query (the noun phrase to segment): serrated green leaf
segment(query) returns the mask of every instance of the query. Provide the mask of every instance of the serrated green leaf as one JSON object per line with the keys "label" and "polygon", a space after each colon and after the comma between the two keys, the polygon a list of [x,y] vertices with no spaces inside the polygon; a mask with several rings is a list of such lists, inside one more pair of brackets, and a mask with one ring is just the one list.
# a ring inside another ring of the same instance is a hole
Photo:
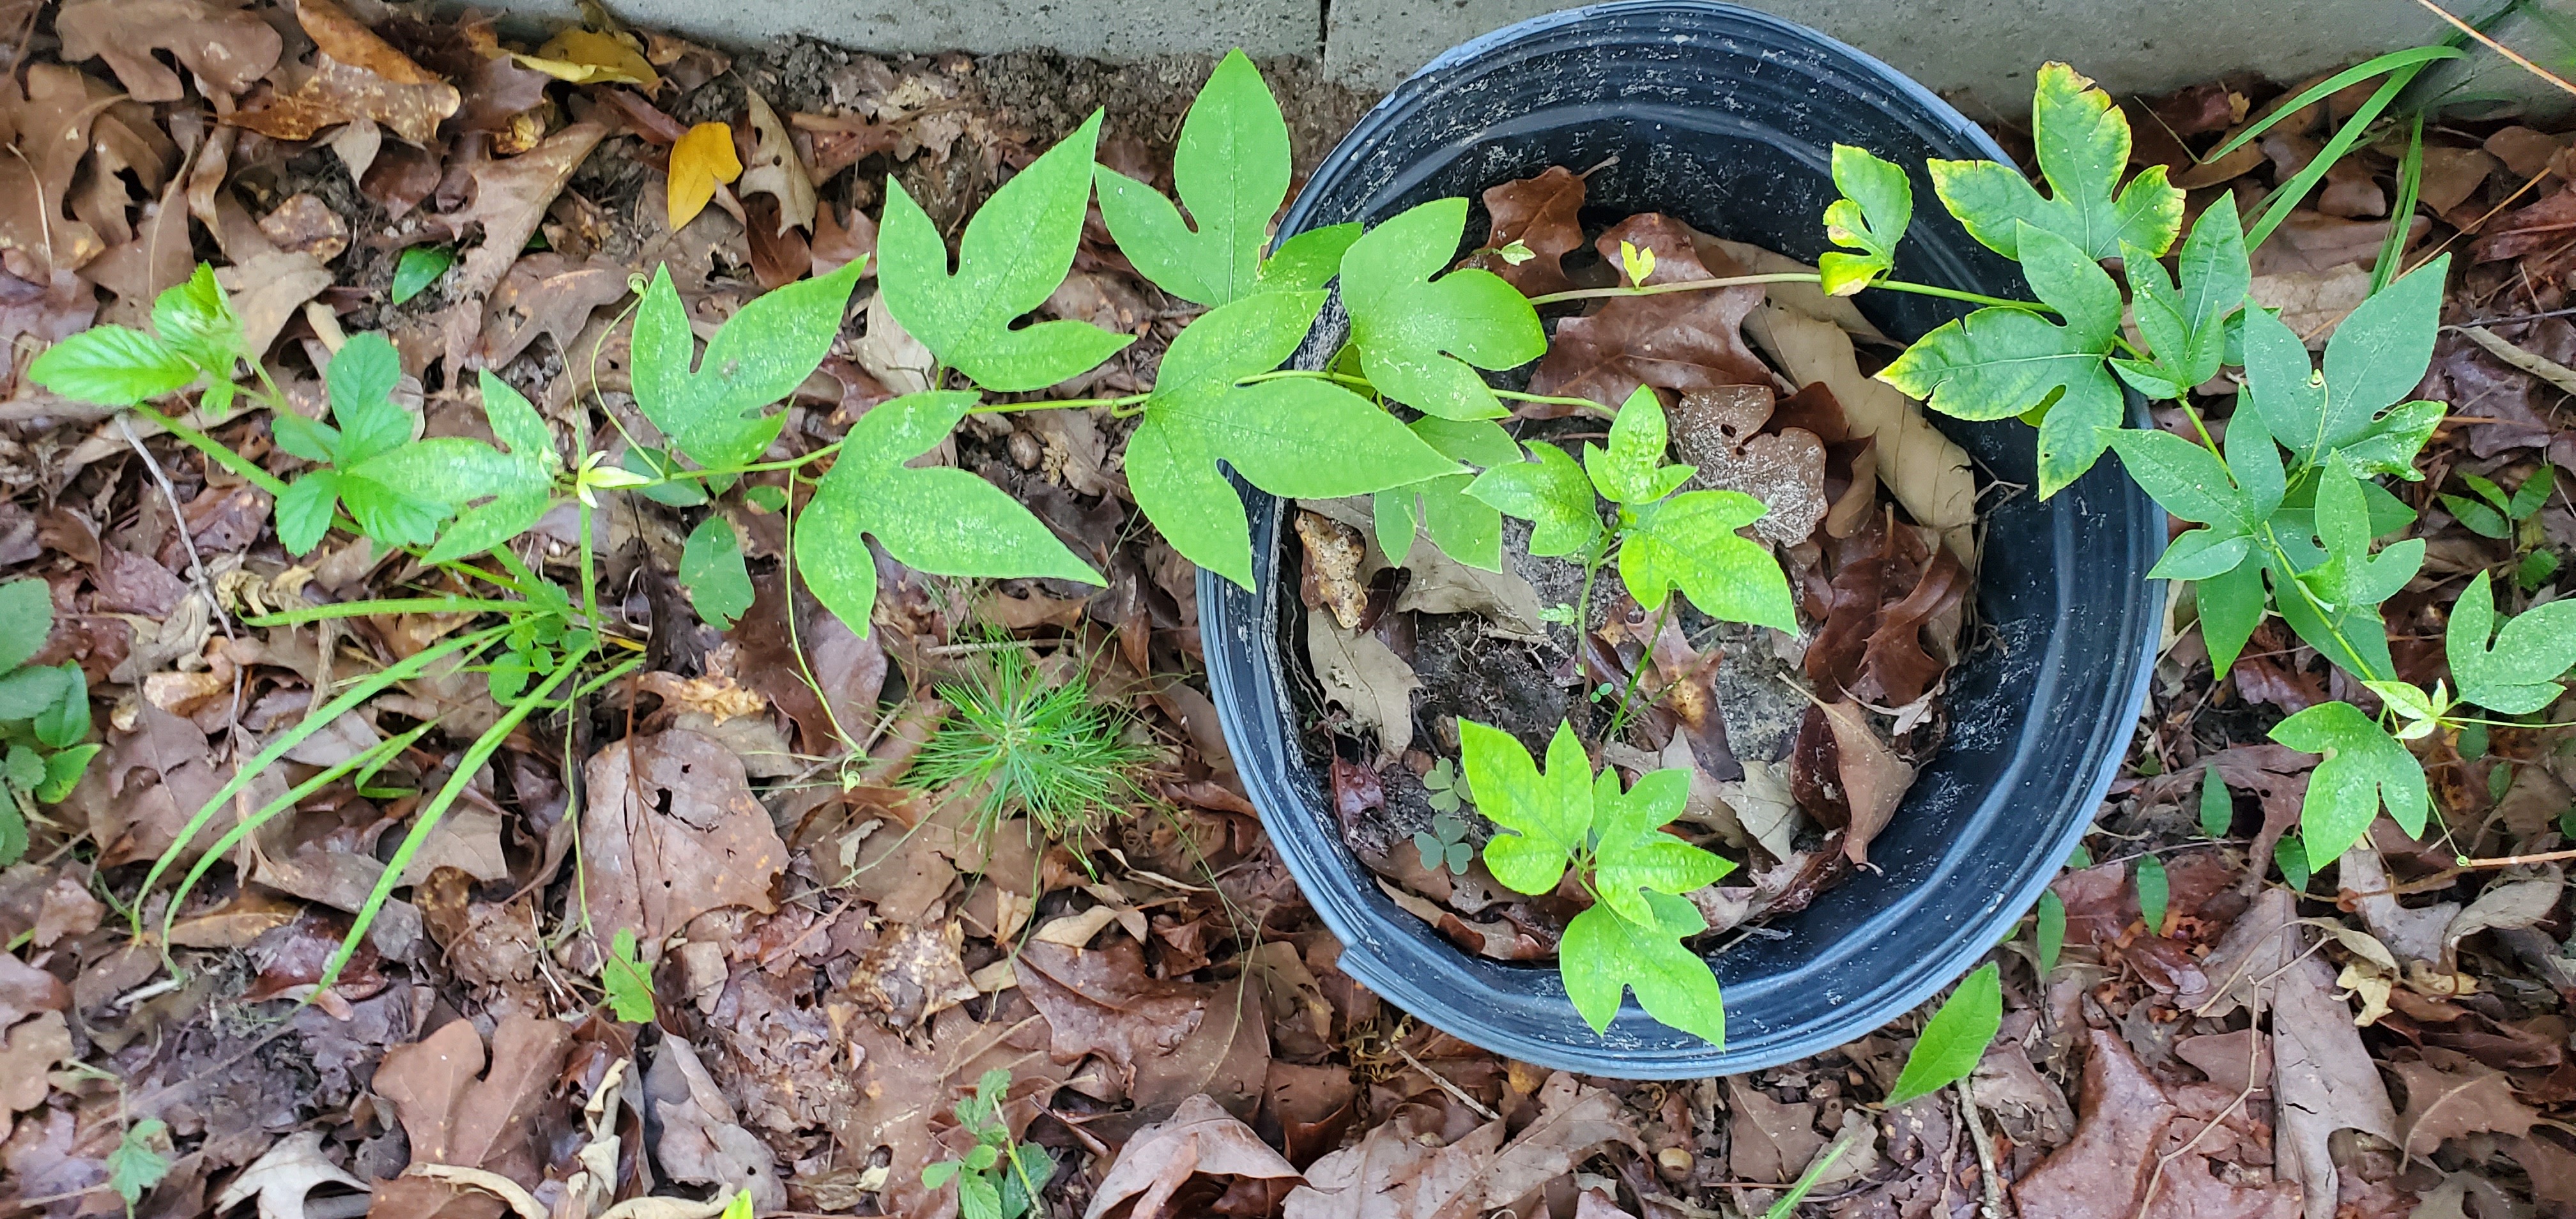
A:
{"label": "serrated green leaf", "polygon": [[0,584],[0,672],[6,672],[26,663],[42,647],[52,628],[53,610],[49,583],[42,579],[27,577]]}
{"label": "serrated green leaf", "polygon": [[64,397],[109,406],[130,406],[182,388],[197,378],[198,369],[174,348],[151,335],[114,325],[98,325],[60,340],[39,354],[26,373],[31,382]]}
{"label": "serrated green leaf", "polygon": [[53,749],[66,749],[78,744],[87,737],[92,725],[88,686],[85,673],[76,661],[65,661],[53,667],[63,674],[63,687],[55,703],[34,717],[32,729],[41,743]]}
{"label": "serrated green leaf", "polygon": [[2246,393],[2275,437],[2307,466],[2340,449],[2363,473],[2418,477],[2411,460],[2444,412],[2440,403],[2400,402],[2421,380],[2429,362],[2447,264],[2445,255],[2369,298],[2340,325],[2329,342],[2322,372],[2311,363],[2304,341],[2277,318],[2262,310],[2247,310],[2244,325]]}
{"label": "serrated green leaf", "polygon": [[654,1021],[657,1013],[653,983],[647,966],[640,959],[637,937],[631,928],[619,928],[613,936],[610,951],[602,960],[600,980],[612,1015],[618,1022],[641,1023]]}
{"label": "serrated green leaf", "polygon": [[406,303],[438,280],[455,262],[454,250],[444,246],[413,246],[405,249],[399,258],[391,284],[391,301],[396,304]]}
{"label": "serrated green leaf", "polygon": [[61,669],[47,666],[31,666],[0,674],[0,723],[5,723],[31,720],[55,705],[63,696],[68,681]]}
{"label": "serrated green leaf", "polygon": [[902,396],[874,407],[853,425],[831,470],[820,481],[811,502],[796,522],[796,564],[819,600],[857,634],[866,636],[876,589],[874,560],[862,535],[873,536],[891,558],[915,570],[941,575],[995,578],[1050,577],[1100,584],[1103,579],[1021,504],[974,474],[950,467],[912,468],[903,464],[937,445],[965,416],[978,397],[967,391],[926,391]]}
{"label": "serrated green leaf", "polygon": [[313,551],[331,527],[339,490],[339,476],[336,471],[326,468],[309,472],[288,485],[273,507],[279,542],[290,555],[300,557]]}
{"label": "serrated green leaf", "polygon": [[244,340],[241,324],[209,264],[199,263],[188,279],[163,291],[155,300],[152,326],[163,341],[219,383],[230,380]]}
{"label": "serrated green leaf", "polygon": [[459,503],[525,490],[522,470],[489,445],[459,437],[438,437],[408,443],[338,470],[338,496],[354,521],[372,538],[389,546],[430,545],[442,523],[457,513]]}
{"label": "serrated green leaf", "polygon": [[2373,718],[2346,702],[2328,702],[2307,708],[2281,721],[2269,732],[2270,739],[2292,749],[2325,756],[2312,773],[2302,807],[2300,827],[2310,870],[2324,867],[2361,840],[2384,804],[2391,817],[2411,835],[2421,835],[2429,809],[2429,797],[2422,767],[2404,745],[2388,735]]}
{"label": "serrated green leaf", "polygon": [[2063,238],[2046,230],[2028,229],[2021,243],[2025,273],[2037,295],[2066,318],[2063,326],[2023,309],[1987,308],[1941,326],[1908,349],[1877,376],[1946,415],[1975,421],[2019,416],[2045,404],[2048,412],[2038,425],[2039,475],[2042,497],[2052,495],[2090,467],[2105,445],[2104,430],[2120,425],[2124,403],[2120,388],[2103,364],[2119,328],[2122,305],[2118,288],[2101,268]]}
{"label": "serrated green leaf", "polygon": [[2045,199],[2015,167],[1992,162],[1930,160],[1929,168],[1938,197],[1975,239],[2008,257],[2025,258],[2016,224],[2026,223],[2070,241],[2091,261],[2119,256],[2123,244],[2136,246],[2157,257],[2166,252],[2179,232],[2184,205],[2183,192],[2168,183],[2164,166],[2151,166],[2114,194],[2131,155],[2131,133],[2125,116],[2108,95],[2063,63],[2048,63],[2038,72],[2033,105],[2033,141],[2041,172],[2052,193]]}
{"label": "serrated green leaf", "polygon": [[110,1187],[131,1209],[167,1176],[173,1162],[160,1152],[158,1144],[167,1140],[167,1124],[158,1118],[143,1118],[127,1127],[115,1149],[106,1158]]}
{"label": "serrated green leaf", "polygon": [[30,791],[44,781],[45,767],[42,756],[32,748],[22,743],[8,745],[4,753],[0,753],[0,781],[13,791]]}
{"label": "serrated green leaf", "polygon": [[1301,232],[1285,240],[1261,263],[1258,276],[1262,290],[1309,291],[1323,288],[1338,273],[1341,261],[1350,246],[1362,236],[1363,226],[1355,221]]}
{"label": "serrated green leaf", "polygon": [[1646,899],[1663,925],[1650,931],[1596,904],[1572,918],[1559,947],[1559,970],[1571,1002],[1596,1032],[1605,1031],[1618,1010],[1625,990],[1633,988],[1644,1011],[1659,1022],[1723,1046],[1725,1033],[1722,993],[1709,966],[1680,940],[1705,928],[1705,921],[1686,899],[1662,894],[1649,894]]}
{"label": "serrated green leaf", "polygon": [[1476,370],[1502,370],[1534,360],[1546,352],[1546,336],[1527,298],[1493,273],[1471,267],[1432,278],[1452,261],[1463,234],[1468,202],[1453,197],[1416,206],[1371,229],[1348,248],[1341,261],[1341,298],[1351,318],[1351,337],[1369,381],[1381,392],[1423,412],[1457,420],[1501,417],[1505,410]]}
{"label": "serrated green leaf", "polygon": [[2199,823],[2204,836],[2215,839],[2226,837],[2233,824],[2234,808],[2232,797],[2217,767],[2213,765],[2205,767],[2199,799]]}
{"label": "serrated green leaf", "polygon": [[1662,606],[1669,591],[1677,589],[1701,612],[1722,620],[1797,631],[1796,614],[1784,573],[1765,547],[1735,533],[1768,510],[1754,497],[1731,491],[1693,491],[1634,510],[1634,524],[1624,531],[1617,558],[1622,581],[1641,607],[1651,611]]}
{"label": "serrated green leaf", "polygon": [[1330,382],[1300,376],[1239,386],[1240,379],[1275,369],[1296,351],[1322,302],[1322,293],[1261,292],[1210,311],[1191,323],[1171,342],[1128,448],[1125,468],[1136,503],[1182,556],[1247,588],[1252,577],[1249,533],[1238,494],[1216,469],[1220,459],[1258,488],[1282,497],[1319,499],[1371,493],[1462,470],[1377,406]]}
{"label": "serrated green leaf", "polygon": [[270,422],[271,433],[279,448],[294,456],[310,462],[329,463],[340,446],[340,431],[329,424],[290,413],[273,413]]}
{"label": "serrated green leaf", "polygon": [[402,377],[400,357],[393,344],[379,333],[351,335],[327,366],[325,381],[339,438],[332,450],[333,463],[347,469],[412,442],[418,420],[391,397]]}
{"label": "serrated green leaf", "polygon": [[497,490],[489,502],[464,510],[425,557],[427,562],[438,563],[478,554],[505,543],[536,525],[552,502],[553,480],[564,464],[553,446],[553,436],[533,406],[517,390],[487,369],[480,372],[480,386],[487,419],[496,437],[508,447],[506,485]]}
{"label": "serrated green leaf", "polygon": [[945,1185],[956,1176],[963,1166],[959,1161],[944,1160],[928,1164],[922,1169],[921,1178],[923,1185],[928,1188],[937,1189]]}
{"label": "serrated green leaf", "polygon": [[2000,1029],[2002,1006],[1998,965],[1990,962],[1967,975],[1926,1024],[1884,1103],[1891,1108],[1948,1087],[1971,1073]]}
{"label": "serrated green leaf", "polygon": [[1831,175],[1842,197],[1828,206],[1824,214],[1827,238],[1834,244],[1862,251],[1858,254],[1827,252],[1818,259],[1822,290],[1832,295],[1851,295],[1891,268],[1898,243],[1911,223],[1912,196],[1904,169],[1861,148],[1837,143],[1831,153]]}
{"label": "serrated green leaf", "polygon": [[1291,173],[1288,131],[1279,107],[1249,57],[1236,48],[1217,65],[1185,116],[1172,159],[1176,192],[1196,223],[1194,230],[1169,200],[1148,186],[1104,166],[1097,167],[1099,209],[1120,249],[1146,278],[1173,295],[1214,308],[1261,289],[1258,272],[1267,227],[1286,195]]}
{"label": "serrated green leaf", "polygon": [[970,220],[960,240],[955,274],[950,274],[947,245],[934,224],[899,182],[891,182],[878,244],[880,286],[889,310],[905,329],[945,362],[991,392],[1016,392],[1042,389],[1081,374],[1134,340],[1081,321],[1055,320],[1013,329],[1013,321],[1040,306],[1063,281],[1075,253],[1090,194],[1092,160],[1103,116],[1096,111],[1083,125],[1001,186]]}
{"label": "serrated green leaf", "polygon": [[1532,521],[1534,529],[1528,546],[1531,555],[1545,557],[1588,552],[1604,533],[1593,485],[1586,473],[1561,448],[1541,441],[1528,447],[1532,461],[1497,464],[1478,476],[1468,487],[1467,495],[1505,514]]}
{"label": "serrated green leaf", "polygon": [[[825,276],[794,283],[755,298],[724,324],[699,358],[688,315],[665,266],[658,269],[638,308],[633,328],[631,374],[637,405],[676,448],[707,468],[735,466],[755,461],[776,437],[786,416],[764,409],[785,399],[817,369],[838,334],[851,293],[868,261],[860,258]],[[896,281],[890,264],[880,281],[892,305]],[[932,232],[940,272],[944,272],[944,247]]]}
{"label": "serrated green leaf", "polygon": [[960,1219],[1004,1219],[998,1186],[986,1177],[968,1172],[957,1179]]}
{"label": "serrated green leaf", "polygon": [[1546,893],[1554,888],[1572,854],[1584,848],[1594,813],[1590,763],[1568,724],[1561,724],[1550,745],[1545,774],[1524,747],[1506,732],[1462,718],[1459,722],[1462,766],[1486,816],[1509,832],[1490,839],[1483,850],[1489,867],[1503,884],[1521,893]]}
{"label": "serrated green leaf", "polygon": [[733,525],[720,514],[710,514],[695,527],[685,543],[677,575],[702,621],[719,630],[729,630],[754,602],[754,591]]}
{"label": "serrated green leaf", "polygon": [[2492,588],[2487,572],[2476,573],[2453,605],[2447,629],[2446,652],[2459,699],[2501,714],[2516,715],[2539,711],[2552,704],[2563,690],[2558,681],[2576,662],[2576,601],[2561,600],[2538,606],[2507,621],[2497,632]]}

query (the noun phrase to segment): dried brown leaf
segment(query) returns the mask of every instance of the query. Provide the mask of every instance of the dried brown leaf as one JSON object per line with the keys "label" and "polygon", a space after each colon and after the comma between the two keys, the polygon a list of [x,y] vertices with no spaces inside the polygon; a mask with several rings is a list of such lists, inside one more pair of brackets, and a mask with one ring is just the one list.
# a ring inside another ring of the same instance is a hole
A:
{"label": "dried brown leaf", "polygon": [[[1461,264],[1489,270],[1531,297],[1565,290],[1575,286],[1562,269],[1561,258],[1584,244],[1579,213],[1585,198],[1585,178],[1557,165],[1536,176],[1486,188],[1481,197],[1492,221],[1485,249],[1471,255]],[[1495,251],[1518,241],[1533,256],[1516,264]]]}
{"label": "dried brown leaf", "polygon": [[317,48],[310,72],[292,92],[280,93],[228,115],[226,120],[280,140],[308,140],[325,127],[366,118],[413,145],[430,145],[440,123],[458,110],[462,98],[453,86],[400,52],[332,0],[298,0],[296,17]]}
{"label": "dried brown leaf", "polygon": [[178,76],[156,58],[156,52],[167,52],[192,73],[200,88],[210,94],[241,95],[277,65],[284,46],[280,34],[238,0],[75,0],[64,5],[55,20],[64,59],[75,62],[100,57],[135,99],[147,102],[177,102],[185,96]]}
{"label": "dried brown leaf", "polygon": [[1176,1195],[1195,1177],[1230,1179],[1229,1184],[1265,1182],[1284,1196],[1288,1183],[1303,1183],[1295,1168],[1240,1121],[1202,1093],[1183,1100],[1170,1119],[1143,1127],[1131,1136],[1107,1170],[1084,1213],[1085,1219],[1102,1219],[1115,1213],[1127,1219],[1173,1219]]}
{"label": "dried brown leaf", "polygon": [[[1548,353],[1532,377],[1531,391],[1538,394],[1581,397],[1614,407],[1641,385],[1686,392],[1743,384],[1771,385],[1773,373],[1746,345],[1742,331],[1744,318],[1764,301],[1762,288],[1751,285],[1608,300],[1597,312],[1560,322]],[[1617,264],[1622,239],[1656,251],[1657,261],[1647,283],[1677,282],[1736,274],[1739,268],[1719,254],[1717,267],[1706,266],[1692,248],[1687,229],[1666,217],[1649,214],[1630,218],[1595,241],[1607,261]],[[1545,408],[1534,413],[1563,415],[1564,408]]]}
{"label": "dried brown leaf", "polygon": [[1774,392],[1769,385],[1736,385],[1685,394],[1669,414],[1673,447],[1682,461],[1698,467],[1691,484],[1702,489],[1740,491],[1762,502],[1769,510],[1753,524],[1755,535],[1778,546],[1794,545],[1809,538],[1825,515],[1825,446],[1816,434],[1800,427],[1765,431],[1773,413]]}
{"label": "dried brown leaf", "polygon": [[[442,1165],[487,1170],[531,1189],[542,1179],[552,1135],[538,1119],[573,1039],[569,1025],[521,1013],[502,1019],[493,1033],[488,1076],[483,1040],[469,1020],[451,1020],[421,1042],[387,1050],[374,1075],[373,1091],[392,1102],[408,1137],[411,1165]],[[440,1181],[408,1175],[380,1184],[369,1214],[380,1219],[497,1219],[503,1209],[497,1199]]]}
{"label": "dried brown leaf", "polygon": [[614,742],[594,756],[585,769],[589,803],[581,824],[586,870],[585,900],[592,926],[600,929],[633,928],[642,941],[659,943],[706,911],[737,905],[764,912],[774,909],[769,887],[786,865],[786,853],[766,810],[750,792],[741,761],[720,743],[696,733],[673,729],[647,738]]}
{"label": "dried brown leaf", "polygon": [[452,298],[479,298],[496,287],[536,231],[547,210],[575,170],[608,131],[598,123],[582,122],[558,130],[528,151],[515,157],[483,163],[472,170],[474,193],[468,208],[437,218],[453,235],[461,237],[469,227],[481,227],[484,241],[467,255],[449,291]]}

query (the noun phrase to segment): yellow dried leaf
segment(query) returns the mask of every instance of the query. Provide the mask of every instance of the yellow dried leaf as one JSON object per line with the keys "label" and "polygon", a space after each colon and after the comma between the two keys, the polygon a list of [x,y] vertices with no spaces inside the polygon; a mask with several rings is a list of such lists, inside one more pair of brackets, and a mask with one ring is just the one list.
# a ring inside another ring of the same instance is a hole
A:
{"label": "yellow dried leaf", "polygon": [[694,125],[672,147],[666,194],[669,224],[675,232],[696,217],[714,196],[718,184],[735,182],[743,171],[729,126],[718,121]]}
{"label": "yellow dried leaf", "polygon": [[660,78],[631,36],[606,33],[575,27],[557,33],[533,55],[514,56],[523,66],[575,84],[614,83],[641,85],[649,91],[659,87]]}

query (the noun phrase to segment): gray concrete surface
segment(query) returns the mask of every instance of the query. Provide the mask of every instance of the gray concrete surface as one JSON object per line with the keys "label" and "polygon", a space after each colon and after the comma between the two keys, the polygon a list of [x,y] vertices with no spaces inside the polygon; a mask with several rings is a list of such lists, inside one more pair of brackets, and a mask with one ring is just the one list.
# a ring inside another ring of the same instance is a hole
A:
{"label": "gray concrete surface", "polygon": [[[2119,93],[2157,91],[2243,69],[2282,79],[2323,71],[2384,51],[2439,37],[2446,27],[2412,0],[1751,0],[1753,5],[1817,28],[1876,56],[1977,112],[2017,112],[2026,102],[2034,69],[2046,59],[2064,59]],[[994,51],[1044,48],[1112,61],[1240,46],[1254,54],[1318,57],[1332,76],[1354,87],[1382,91],[1449,46],[1523,18],[1566,6],[1561,0],[615,0],[614,9],[627,20],[742,45],[803,33],[850,47],[887,52]],[[2434,82],[2458,99],[2493,97],[2561,109],[2573,100],[2488,53]],[[2555,25],[2518,15],[2498,29],[2504,40],[2542,62],[2576,66],[2576,0],[2540,0],[2565,18]],[[502,7],[520,16],[569,16],[573,0],[506,0]],[[2503,0],[2444,0],[2465,17],[2492,12]]]}

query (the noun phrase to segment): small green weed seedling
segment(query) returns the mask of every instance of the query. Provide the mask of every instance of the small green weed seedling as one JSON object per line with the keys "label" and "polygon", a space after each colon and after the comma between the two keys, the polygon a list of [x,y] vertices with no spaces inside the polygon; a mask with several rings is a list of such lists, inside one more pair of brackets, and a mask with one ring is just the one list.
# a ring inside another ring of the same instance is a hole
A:
{"label": "small green weed seedling", "polygon": [[610,948],[602,963],[601,978],[606,999],[615,1020],[631,1023],[649,1023],[656,1019],[657,1009],[650,966],[640,959],[637,937],[631,928],[619,928],[612,937]]}
{"label": "small green weed seedling", "polygon": [[2555,552],[2541,548],[2547,540],[2536,519],[2557,485],[2553,469],[2545,465],[2509,494],[2493,481],[2474,473],[2462,472],[2457,476],[2474,494],[2476,499],[2445,493],[2438,498],[2464,527],[2483,537],[2513,542],[2521,559],[2514,572],[2515,584],[2524,592],[2535,591],[2557,573],[2560,562]]}
{"label": "small green weed seedling", "polygon": [[1445,867],[1451,873],[1463,876],[1474,859],[1474,846],[1466,840],[1467,824],[1453,812],[1436,812],[1428,829],[1416,831],[1412,839],[1425,870],[1436,871]]}
{"label": "small green weed seedling", "polygon": [[1596,777],[1569,724],[1561,724],[1551,741],[1544,773],[1517,739],[1498,729],[1462,719],[1459,725],[1464,766],[1484,814],[1504,830],[1485,844],[1484,862],[1499,882],[1516,892],[1538,895],[1554,892],[1569,874],[1592,904],[1570,921],[1557,951],[1559,972],[1573,1006],[1596,1031],[1605,1031],[1630,988],[1649,1017],[1722,1046],[1726,1035],[1722,997],[1711,967],[1683,942],[1707,929],[1706,919],[1684,894],[1714,883],[1732,870],[1732,863],[1664,831],[1684,809],[1689,773],[1679,768],[1651,771],[1625,792],[1615,771],[1605,769]]}
{"label": "small green weed seedling", "polygon": [[938,696],[952,707],[951,715],[924,746],[903,781],[926,791],[958,784],[975,795],[979,841],[1004,818],[1018,813],[1030,817],[1047,834],[1062,841],[1099,829],[1120,800],[1133,794],[1129,772],[1147,756],[1146,749],[1122,739],[1123,722],[1114,711],[1093,701],[1088,682],[1077,672],[1052,685],[1017,647],[998,650],[966,680],[938,686]]}
{"label": "small green weed seedling", "polygon": [[101,746],[87,742],[91,721],[86,675],[75,661],[48,667],[27,663],[43,646],[53,626],[53,609],[48,584],[30,577],[0,585],[0,748],[6,751],[0,766],[10,797],[0,803],[0,867],[18,862],[28,846],[28,820],[36,815],[34,804],[58,802],[67,796]]}
{"label": "small green weed seedling", "polygon": [[1932,1093],[1969,1076],[2000,1029],[2002,1010],[1999,967],[1991,962],[1966,975],[1925,1026],[1884,1103],[1891,1108]]}
{"label": "small green weed seedling", "polygon": [[932,1190],[956,1181],[961,1219],[1017,1219],[1031,1212],[1034,1198],[1053,1176],[1056,1166],[1045,1148],[1014,1142],[1001,1109],[1011,1081],[1009,1070],[997,1067],[984,1072],[973,1094],[954,1107],[959,1125],[973,1134],[977,1142],[962,1160],[944,1160],[923,1167],[921,1183]]}

